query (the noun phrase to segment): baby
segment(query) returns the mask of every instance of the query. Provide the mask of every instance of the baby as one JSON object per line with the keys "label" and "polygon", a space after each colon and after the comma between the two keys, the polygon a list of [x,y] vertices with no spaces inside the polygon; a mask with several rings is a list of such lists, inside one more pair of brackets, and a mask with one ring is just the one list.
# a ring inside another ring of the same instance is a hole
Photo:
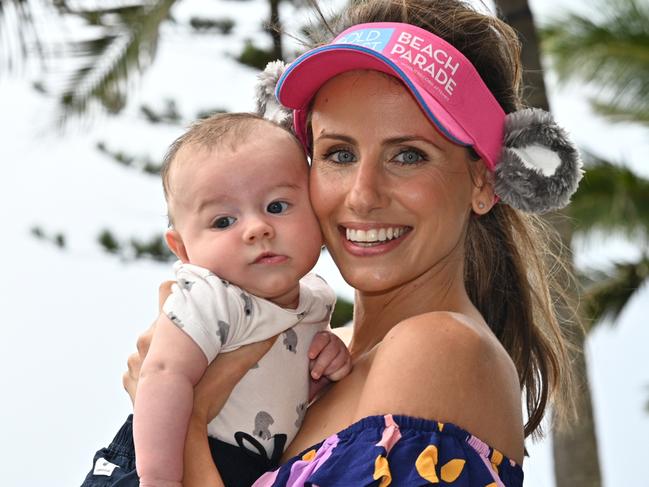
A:
{"label": "baby", "polygon": [[[137,469],[142,487],[182,485],[183,445],[193,402],[193,387],[217,355],[280,334],[269,352],[239,382],[217,417],[208,425],[208,434],[224,447],[218,449],[217,462],[227,486],[226,471],[236,465],[237,472],[271,469],[300,427],[309,399],[309,352],[320,355],[318,366],[330,380],[338,380],[350,372],[349,354],[342,342],[332,336],[310,345],[318,333],[327,329],[336,294],[319,276],[308,274],[318,259],[322,244],[320,228],[310,204],[308,192],[308,167],[301,147],[293,135],[277,125],[252,114],[226,114],[199,121],[173,143],[165,159],[162,174],[171,225],[165,236],[168,246],[180,260],[174,266],[176,281],[157,321],[154,337],[140,374],[135,403],[134,430]],[[245,466],[248,457],[255,465]]]}

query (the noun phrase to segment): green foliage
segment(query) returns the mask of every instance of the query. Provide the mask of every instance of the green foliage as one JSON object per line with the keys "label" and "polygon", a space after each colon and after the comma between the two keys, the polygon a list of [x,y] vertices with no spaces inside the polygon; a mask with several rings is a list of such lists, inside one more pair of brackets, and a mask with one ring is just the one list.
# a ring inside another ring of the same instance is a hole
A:
{"label": "green foliage", "polygon": [[[649,180],[643,178],[624,166],[616,165],[602,159],[589,155],[590,162],[587,166],[584,179],[567,210],[569,215],[574,219],[576,232],[583,235],[587,235],[597,232],[604,234],[618,233],[638,242],[646,249],[649,238]],[[582,277],[585,291],[582,296],[584,315],[591,321],[591,327],[609,318],[614,322],[632,297],[643,284],[649,281],[649,262],[645,253],[638,261],[614,262],[611,269],[605,271],[595,270],[586,271]]]}
{"label": "green foliage", "polygon": [[147,240],[142,240],[135,238],[131,238],[129,242],[132,250],[134,251],[134,259],[147,258],[162,262],[168,262],[176,259],[175,255],[169,250],[162,235],[156,235]]}
{"label": "green foliage", "polygon": [[98,241],[104,250],[109,253],[116,254],[120,254],[122,250],[121,244],[120,244],[109,230],[103,230],[98,237]]}
{"label": "green foliage", "polygon": [[615,262],[612,269],[608,271],[591,271],[586,278],[589,283],[586,287],[583,297],[584,315],[594,324],[598,323],[610,318],[611,324],[615,322],[631,298],[643,284],[649,281],[649,257],[646,253],[636,262]]}
{"label": "green foliage", "polygon": [[598,97],[592,101],[594,107],[599,113],[609,116],[612,121],[626,120],[644,124],[649,123],[649,2],[642,0],[598,0],[593,4],[599,15],[582,15],[571,13],[551,21],[540,30],[544,51],[548,54],[561,80],[577,80],[593,84],[601,89]]}
{"label": "green foliage", "polygon": [[87,112],[90,102],[97,101],[110,113],[118,113],[125,107],[130,78],[137,72],[142,72],[156,56],[160,25],[167,18],[175,0],[160,0],[128,5],[103,5],[92,10],[70,8],[66,2],[60,2],[65,8],[67,14],[84,18],[91,25],[97,27],[91,31],[96,33],[95,37],[80,39],[69,44],[64,56],[73,57],[79,61],[79,67],[72,73],[60,98],[64,111],[60,122],[65,122],[70,114],[80,115]]}
{"label": "green foliage", "polygon": [[35,226],[30,231],[30,232],[35,238],[39,239],[43,239],[45,238],[45,234],[41,227]]}
{"label": "green foliage", "polygon": [[213,108],[209,109],[201,110],[201,111],[197,113],[196,118],[198,119],[202,119],[207,118],[213,115],[224,113],[228,113],[228,110],[227,110],[223,108]]}
{"label": "green foliage", "polygon": [[113,160],[121,165],[138,170],[147,174],[158,176],[160,174],[161,164],[153,161],[149,156],[137,157],[127,154],[121,151],[111,151],[104,142],[98,142],[96,146],[97,150],[113,159]]}
{"label": "green foliage", "polygon": [[345,325],[351,321],[353,317],[353,303],[341,297],[338,297],[332,314],[331,321],[331,327],[334,328],[340,327]]}
{"label": "green foliage", "polygon": [[[540,30],[544,51],[548,54],[561,81],[579,81],[600,88],[599,95],[590,102],[594,110],[612,121],[627,121],[649,126],[649,2],[638,0],[598,0],[592,5],[596,12],[586,15],[568,13],[552,20]],[[612,163],[592,154],[585,154],[587,163],[585,176],[567,211],[574,221],[576,233],[581,235],[618,233],[636,241],[645,249],[649,240],[649,181],[622,165]],[[614,262],[608,270],[589,270],[583,276],[585,291],[583,297],[584,312],[594,325],[608,317],[615,321],[633,295],[649,278],[649,267],[646,252],[636,261]]]}
{"label": "green foliage", "polygon": [[59,232],[57,233],[49,234],[42,229],[42,228],[38,226],[31,227],[30,233],[36,238],[40,240],[46,241],[62,249],[66,247],[66,240],[65,235]]}
{"label": "green foliage", "polygon": [[211,33],[215,32],[226,35],[230,34],[235,24],[234,20],[227,18],[213,19],[201,17],[192,17],[190,20],[190,25],[193,30],[202,33]]}
{"label": "green foliage", "polygon": [[118,238],[108,229],[104,229],[98,236],[97,241],[106,252],[122,257],[125,260],[131,260],[145,258],[160,262],[170,262],[176,259],[176,258],[166,245],[163,235],[155,235],[145,241],[137,238],[132,238],[123,242]]}
{"label": "green foliage", "polygon": [[170,99],[165,100],[165,105],[163,109],[158,111],[147,105],[143,105],[140,107],[140,111],[150,123],[155,124],[165,123],[170,124],[174,124],[176,125],[180,123],[182,118],[177,108],[175,101]]}
{"label": "green foliage", "polygon": [[66,240],[65,236],[61,233],[59,233],[54,236],[54,243],[60,248],[64,248],[66,244]]}
{"label": "green foliage", "polygon": [[625,166],[613,164],[596,156],[586,153],[586,170],[579,188],[567,209],[568,214],[574,219],[576,231],[582,234],[588,234],[596,231],[609,233],[614,232],[620,233],[630,238],[647,241],[649,237],[649,180],[641,177]]}
{"label": "green foliage", "polygon": [[[20,69],[25,58],[34,54],[41,62],[44,57],[42,40],[32,12],[32,2],[25,0],[0,0],[0,40],[0,76]],[[10,38],[15,42],[7,42]]]}
{"label": "green foliage", "polygon": [[263,49],[256,47],[250,40],[246,40],[242,53],[236,58],[240,63],[260,70],[264,69],[268,63],[277,59],[273,49]]}

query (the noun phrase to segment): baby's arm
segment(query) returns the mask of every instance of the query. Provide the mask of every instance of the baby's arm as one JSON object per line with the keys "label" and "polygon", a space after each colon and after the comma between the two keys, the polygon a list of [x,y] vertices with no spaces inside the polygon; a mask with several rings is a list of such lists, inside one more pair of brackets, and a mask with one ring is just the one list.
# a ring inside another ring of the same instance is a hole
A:
{"label": "baby's arm", "polygon": [[162,313],[158,319],[149,351],[142,366],[136,394],[134,416],[134,436],[136,452],[136,464],[141,487],[174,487],[182,485],[183,467],[183,447],[193,403],[193,388],[205,371],[208,364],[204,354],[197,344]]}

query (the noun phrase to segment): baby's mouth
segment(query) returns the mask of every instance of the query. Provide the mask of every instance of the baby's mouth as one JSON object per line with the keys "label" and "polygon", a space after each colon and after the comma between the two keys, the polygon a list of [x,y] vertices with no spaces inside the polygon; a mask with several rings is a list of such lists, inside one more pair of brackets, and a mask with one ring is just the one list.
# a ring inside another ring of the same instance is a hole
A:
{"label": "baby's mouth", "polygon": [[287,258],[286,256],[277,254],[270,252],[263,252],[254,260],[253,264],[272,264],[284,262]]}

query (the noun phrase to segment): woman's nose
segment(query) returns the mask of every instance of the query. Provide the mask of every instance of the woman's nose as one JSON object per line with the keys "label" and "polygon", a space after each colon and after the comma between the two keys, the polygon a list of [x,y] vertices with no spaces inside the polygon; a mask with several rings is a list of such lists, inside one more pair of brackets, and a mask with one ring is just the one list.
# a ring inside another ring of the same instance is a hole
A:
{"label": "woman's nose", "polygon": [[380,165],[375,163],[361,161],[356,164],[356,169],[352,175],[351,185],[348,189],[346,200],[347,207],[360,216],[368,215],[372,210],[383,208],[387,205],[387,199],[386,190]]}
{"label": "woman's nose", "polygon": [[245,243],[254,243],[260,240],[273,238],[275,234],[273,226],[264,218],[259,217],[257,218],[252,218],[247,224],[243,236]]}

